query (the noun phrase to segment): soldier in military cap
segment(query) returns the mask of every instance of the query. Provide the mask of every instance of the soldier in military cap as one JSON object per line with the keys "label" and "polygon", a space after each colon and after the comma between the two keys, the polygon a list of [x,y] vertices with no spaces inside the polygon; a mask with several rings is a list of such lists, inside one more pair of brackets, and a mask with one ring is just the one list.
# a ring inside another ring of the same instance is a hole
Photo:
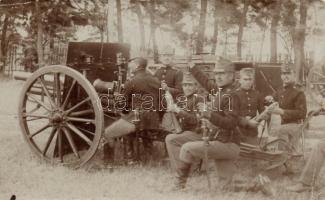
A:
{"label": "soldier in military cap", "polygon": [[264,100],[260,93],[253,88],[255,72],[253,68],[241,68],[239,75],[239,87],[235,92],[238,96],[240,100],[240,109],[239,114],[241,117],[239,121],[239,129],[243,136],[242,141],[253,144],[257,142],[256,137],[257,139],[258,132],[257,127],[258,123],[255,119],[257,113],[261,114],[264,109]]}
{"label": "soldier in military cap", "polygon": [[[219,85],[214,85],[215,89],[222,95],[215,98],[215,102],[219,105],[220,109],[212,109],[214,108],[207,109],[206,105],[202,103],[198,103],[198,109],[200,113],[200,120],[206,120],[218,127],[218,131],[215,134],[214,140],[209,142],[208,147],[202,139],[202,133],[198,132],[199,136],[184,138],[184,140],[180,140],[174,141],[174,145],[178,145],[180,149],[179,158],[179,162],[176,162],[177,181],[175,186],[177,190],[185,187],[188,176],[189,176],[191,165],[197,162],[197,161],[206,157],[205,152],[207,153],[209,158],[215,160],[220,176],[230,181],[235,171],[235,166],[234,161],[238,158],[240,149],[239,148],[240,139],[238,132],[235,131],[238,121],[238,117],[239,100],[232,92],[231,87],[234,81],[234,67],[230,61],[223,60],[222,62],[216,62],[215,71],[215,77],[216,81]],[[204,77],[203,72],[200,71],[196,65],[191,70],[195,77],[201,77],[197,80],[208,90],[212,88],[207,85],[208,81],[208,77]]]}
{"label": "soldier in military cap", "polygon": [[182,84],[183,74],[182,72],[178,70],[173,68],[173,62],[172,64],[174,53],[173,49],[169,46],[167,46],[160,52],[160,56],[159,58],[160,62],[162,65],[156,72],[155,76],[162,82],[161,84],[161,88],[166,91],[170,92],[175,99],[177,95],[178,95],[182,93]]}
{"label": "soldier in military cap", "polygon": [[195,141],[200,140],[202,136],[201,136],[195,132],[198,127],[198,121],[197,116],[195,111],[197,108],[197,104],[200,100],[200,98],[197,98],[197,94],[198,84],[193,76],[189,73],[184,75],[182,82],[182,87],[184,95],[179,96],[174,105],[169,109],[167,111],[176,113],[176,115],[180,123],[182,130],[181,134],[171,134],[167,135],[166,140],[166,145],[171,164],[173,169],[177,169],[177,167],[181,161],[180,160],[179,155],[182,144],[189,141]]}
{"label": "soldier in military cap", "polygon": [[269,108],[268,112],[274,114],[281,116],[281,126],[276,128],[271,132],[280,138],[284,139],[292,144],[296,151],[298,148],[301,124],[305,118],[306,114],[306,97],[303,91],[300,90],[295,87],[295,73],[294,66],[290,64],[283,64],[281,67],[281,78],[283,82],[283,87],[280,88],[272,95],[275,101],[279,102],[279,106],[275,108]]}

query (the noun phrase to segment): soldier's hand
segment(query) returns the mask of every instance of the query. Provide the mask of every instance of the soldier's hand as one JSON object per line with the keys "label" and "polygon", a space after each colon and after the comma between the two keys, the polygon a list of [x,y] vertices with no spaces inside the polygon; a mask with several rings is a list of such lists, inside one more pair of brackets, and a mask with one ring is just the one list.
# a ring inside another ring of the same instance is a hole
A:
{"label": "soldier's hand", "polygon": [[197,105],[198,109],[201,114],[201,116],[206,118],[210,118],[211,114],[211,111],[209,111],[208,106],[206,103],[198,103]]}
{"label": "soldier's hand", "polygon": [[178,113],[182,110],[175,104],[173,104],[169,106],[168,105],[167,112],[173,112]]}

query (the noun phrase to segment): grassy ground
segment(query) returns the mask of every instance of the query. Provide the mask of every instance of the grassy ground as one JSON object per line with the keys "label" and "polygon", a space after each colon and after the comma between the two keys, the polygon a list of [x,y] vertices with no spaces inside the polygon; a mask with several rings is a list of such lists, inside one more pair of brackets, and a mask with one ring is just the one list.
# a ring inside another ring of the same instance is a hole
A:
{"label": "grassy ground", "polygon": [[[208,191],[207,186],[206,177],[197,175],[190,178],[187,190],[180,192],[172,192],[173,174],[168,167],[163,166],[157,167],[152,167],[148,166],[142,167],[122,167],[111,173],[107,170],[87,170],[85,169],[73,170],[58,166],[51,166],[43,162],[34,156],[25,142],[20,132],[16,115],[18,98],[23,82],[5,80],[0,80],[0,158],[1,162],[0,167],[0,199],[9,199],[12,194],[16,195],[18,200],[59,199],[97,199],[121,200],[128,199],[166,199],[170,200],[177,199],[195,200],[200,199],[223,199],[230,200],[253,199],[273,199],[298,200],[309,199],[311,194],[308,192],[300,194],[290,193],[284,190],[284,187],[292,182],[296,177],[273,176],[271,185],[275,188],[275,197],[265,197],[262,193],[232,192],[226,192],[222,191],[215,171],[211,171],[212,180],[213,186],[211,191]],[[239,166],[239,172],[235,178],[239,180],[247,180],[251,178],[256,174],[255,167],[242,161]],[[321,135],[321,130],[325,125],[320,123],[321,119],[311,121],[311,131],[310,135],[317,132],[317,135]]]}

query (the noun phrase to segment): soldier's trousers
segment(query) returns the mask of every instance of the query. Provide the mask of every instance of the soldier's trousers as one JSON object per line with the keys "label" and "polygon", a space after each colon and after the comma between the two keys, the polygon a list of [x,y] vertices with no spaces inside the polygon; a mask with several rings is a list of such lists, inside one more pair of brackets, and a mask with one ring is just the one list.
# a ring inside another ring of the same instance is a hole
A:
{"label": "soldier's trousers", "polygon": [[324,162],[325,158],[325,139],[323,139],[319,141],[317,145],[313,147],[311,154],[304,168],[299,180],[303,183],[307,185],[313,185],[319,175],[320,170]]}
{"label": "soldier's trousers", "polygon": [[227,179],[232,177],[236,170],[235,161],[237,160],[240,151],[239,146],[233,143],[224,143],[217,141],[210,141],[208,146],[206,146],[202,140],[202,135],[193,132],[187,131],[180,134],[171,134],[166,137],[166,145],[172,166],[177,171],[178,167],[184,162],[185,163],[192,164],[198,162],[205,157],[205,148],[207,148],[208,159],[215,160],[219,176]]}
{"label": "soldier's trousers", "polygon": [[127,135],[135,131],[136,128],[134,124],[129,122],[126,120],[122,118],[114,122],[106,128],[105,129],[104,135],[105,139],[109,142],[110,145],[113,145],[114,139],[115,138]]}
{"label": "soldier's trousers", "polygon": [[[277,136],[277,137],[282,139],[288,142],[293,146],[296,151],[299,151],[300,149],[299,140],[301,136],[301,124],[294,123],[290,123],[288,124],[284,124],[279,127],[275,128],[276,129],[271,130],[271,135]],[[279,146],[280,149],[282,149],[285,147]]]}

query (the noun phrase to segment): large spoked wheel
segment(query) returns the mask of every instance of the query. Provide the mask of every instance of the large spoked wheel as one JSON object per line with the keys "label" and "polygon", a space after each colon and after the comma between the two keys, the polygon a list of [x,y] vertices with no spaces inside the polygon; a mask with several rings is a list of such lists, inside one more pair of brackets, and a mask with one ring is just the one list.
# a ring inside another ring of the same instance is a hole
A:
{"label": "large spoked wheel", "polygon": [[100,141],[103,128],[103,110],[98,95],[93,87],[90,83],[82,74],[75,70],[66,66],[55,65],[45,67],[38,70],[26,81],[21,94],[19,102],[19,120],[21,129],[25,139],[31,148],[40,158],[55,164],[61,164],[71,167],[76,168],[81,166],[91,159],[98,147]]}

